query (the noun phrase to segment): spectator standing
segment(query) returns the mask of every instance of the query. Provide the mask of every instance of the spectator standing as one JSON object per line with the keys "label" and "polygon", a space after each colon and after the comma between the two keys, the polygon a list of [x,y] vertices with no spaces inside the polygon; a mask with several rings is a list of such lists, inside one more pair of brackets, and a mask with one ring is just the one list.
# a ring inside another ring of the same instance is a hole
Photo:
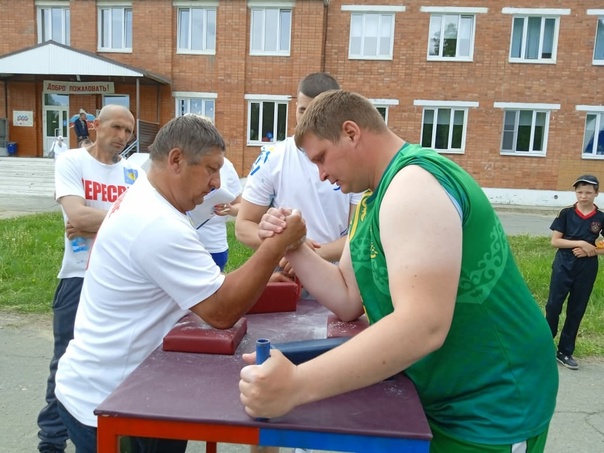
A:
{"label": "spectator standing", "polygon": [[139,170],[137,166],[119,157],[119,153],[132,134],[135,125],[133,115],[123,107],[115,105],[106,105],[94,121],[97,129],[97,141],[88,148],[77,148],[63,154],[57,158],[55,165],[55,196],[62,209],[65,225],[65,246],[62,264],[58,277],[59,281],[53,300],[53,326],[54,346],[46,392],[46,404],[38,415],[39,451],[47,453],[63,452],[68,438],[67,430],[58,413],[55,391],[55,376],[58,363],[73,336],[74,324],[84,276],[93,240],[110,207],[120,194],[126,191],[137,178]]}
{"label": "spectator standing", "polygon": [[[215,215],[207,222],[197,229],[200,240],[215,262],[219,267],[221,271],[224,271],[228,258],[228,251],[227,230],[226,223],[228,220],[229,216],[237,217],[240,203],[242,189],[240,179],[232,163],[225,156],[224,163],[220,170],[221,187],[223,187],[236,198],[230,203],[219,204],[214,206],[214,211]],[[207,202],[211,202],[211,197]]]}
{"label": "spectator standing", "polygon": [[554,220],[550,228],[552,232],[551,244],[558,249],[553,262],[548,300],[546,306],[546,318],[554,339],[558,332],[559,318],[567,296],[566,318],[559,338],[556,359],[562,365],[572,370],[577,370],[579,366],[573,355],[580,324],[585,313],[598,271],[598,255],[604,254],[604,249],[596,248],[596,241],[602,233],[604,226],[604,214],[594,203],[599,191],[599,180],[594,175],[586,174],[579,177],[573,185],[577,200],[574,205],[562,209]]}
{"label": "spectator standing", "polygon": [[77,139],[78,147],[81,141],[89,138],[89,133],[87,119],[87,113],[84,109],[80,109],[79,113],[79,117],[74,123],[74,129]]}
{"label": "spectator standing", "polygon": [[64,141],[63,136],[59,135],[53,143],[53,144],[49,153],[49,157],[56,159],[65,152],[69,149],[67,145]]}

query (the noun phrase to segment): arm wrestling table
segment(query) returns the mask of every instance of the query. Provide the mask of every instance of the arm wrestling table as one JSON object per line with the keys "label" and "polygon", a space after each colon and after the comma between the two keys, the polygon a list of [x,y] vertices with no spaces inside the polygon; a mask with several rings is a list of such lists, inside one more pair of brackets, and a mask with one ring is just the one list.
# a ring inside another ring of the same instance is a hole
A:
{"label": "arm wrestling table", "polygon": [[325,338],[328,311],[313,300],[300,300],[296,312],[255,314],[247,314],[248,330],[235,355],[221,355],[167,352],[158,347],[95,411],[98,418],[97,444],[99,453],[117,453],[120,435],[206,441],[206,452],[215,453],[217,442],[305,448],[350,452],[428,452],[431,433],[413,383],[405,376],[401,374],[372,386],[299,407],[284,416],[266,421],[257,421],[247,415],[239,399],[238,383],[240,370],[245,365],[240,354],[254,351],[256,340],[261,337],[270,339],[272,343]]}

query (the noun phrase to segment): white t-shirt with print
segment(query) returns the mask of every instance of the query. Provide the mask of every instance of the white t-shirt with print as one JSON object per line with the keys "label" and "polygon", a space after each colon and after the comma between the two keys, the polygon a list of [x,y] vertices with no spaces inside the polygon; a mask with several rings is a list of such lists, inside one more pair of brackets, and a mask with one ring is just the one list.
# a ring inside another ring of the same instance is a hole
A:
{"label": "white t-shirt with print", "polygon": [[319,243],[331,242],[347,234],[350,209],[350,204],[359,204],[362,194],[344,194],[338,185],[320,180],[318,167],[310,161],[306,155],[296,147],[293,137],[288,137],[285,141],[262,147],[261,153],[252,166],[243,191],[242,198],[257,205],[264,206],[286,207],[299,209],[306,222],[307,237]]}
{"label": "white t-shirt with print", "polygon": [[56,396],[75,418],[85,425],[97,426],[97,419],[92,411],[161,343],[163,338],[190,308],[214,294],[222,284],[225,278],[201,243],[187,216],[179,212],[156,191],[142,173],[136,184],[115,203],[99,230],[91,255],[75,323],[74,337],[59,363],[56,378]]}
{"label": "white t-shirt with print", "polygon": [[[55,195],[57,200],[65,196],[75,195],[84,199],[87,206],[104,210],[108,210],[121,194],[127,190],[135,181],[140,173],[140,167],[122,158],[115,164],[105,164],[98,161],[83,147],[69,150],[58,157],[55,163]],[[64,255],[58,278],[84,277],[91,247],[94,240],[81,238],[71,242],[64,234]],[[67,223],[67,215],[63,209],[63,216]]]}

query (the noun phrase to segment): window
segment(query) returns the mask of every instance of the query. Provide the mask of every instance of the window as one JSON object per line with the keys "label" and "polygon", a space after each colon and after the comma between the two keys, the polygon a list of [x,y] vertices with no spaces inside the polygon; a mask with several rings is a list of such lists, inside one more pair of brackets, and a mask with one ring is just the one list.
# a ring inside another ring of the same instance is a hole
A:
{"label": "window", "polygon": [[248,128],[247,139],[248,145],[261,145],[267,142],[275,142],[285,140],[287,132],[287,125],[288,103],[290,99],[288,96],[260,96],[245,95],[248,102]]}
{"label": "window", "polygon": [[604,18],[598,18],[596,37],[594,49],[594,61],[604,65]]}
{"label": "window", "polygon": [[428,47],[428,60],[460,60],[471,61],[473,54],[475,15],[470,15],[432,14],[430,18],[429,38]]}
{"label": "window", "polygon": [[471,107],[478,107],[478,102],[448,101],[414,101],[414,105],[423,107],[421,139],[420,142],[423,147],[431,148],[439,152],[454,153],[464,154],[467,127],[468,109]]}
{"label": "window", "polygon": [[586,116],[582,150],[582,158],[597,158],[604,159],[604,107],[598,106],[577,106],[577,110],[586,111]]}
{"label": "window", "polygon": [[176,103],[175,110],[175,116],[182,116],[189,113],[193,114],[202,115],[209,118],[215,123],[215,101],[217,97],[217,93],[202,93],[180,92],[174,92],[173,94]]}
{"label": "window", "polygon": [[594,45],[593,62],[594,65],[604,65],[604,10],[587,10],[587,15],[593,15],[598,16],[596,26],[596,33]]}
{"label": "window", "polygon": [[130,109],[130,100],[129,95],[112,94],[114,95],[103,95],[103,106],[111,104],[118,105]]}
{"label": "window", "polygon": [[552,110],[561,108],[559,104],[533,104],[499,103],[495,102],[494,107],[504,109],[503,132],[502,136],[501,151],[502,154],[510,154],[530,156],[545,156],[546,152],[550,113]]}
{"label": "window", "polygon": [[198,53],[215,54],[216,46],[216,9],[194,8],[178,8],[178,34],[177,53]]}
{"label": "window", "polygon": [[399,105],[399,101],[395,99],[368,99],[373,104],[384,119],[387,125],[388,123],[389,107]]}
{"label": "window", "polygon": [[509,58],[510,62],[547,63],[555,63],[556,57],[560,15],[570,15],[570,9],[537,9],[503,8],[503,14],[513,14],[512,25],[512,32]]}
{"label": "window", "polygon": [[341,11],[351,11],[351,16],[349,42],[349,59],[392,60],[393,54],[395,19],[395,12],[405,11],[405,7],[397,6],[342,5]]}
{"label": "window", "polygon": [[99,26],[99,51],[123,51],[132,52],[132,7],[100,7],[98,16]]}
{"label": "window", "polygon": [[69,46],[70,44],[70,11],[68,4],[64,7],[60,6],[38,7],[38,43],[45,42],[51,40]]}
{"label": "window", "polygon": [[351,25],[349,51],[349,58],[374,59],[392,59],[393,49],[394,14],[359,14],[351,14]]}
{"label": "window", "polygon": [[290,56],[290,49],[292,18],[292,8],[251,8],[251,20],[250,55],[273,55]]}

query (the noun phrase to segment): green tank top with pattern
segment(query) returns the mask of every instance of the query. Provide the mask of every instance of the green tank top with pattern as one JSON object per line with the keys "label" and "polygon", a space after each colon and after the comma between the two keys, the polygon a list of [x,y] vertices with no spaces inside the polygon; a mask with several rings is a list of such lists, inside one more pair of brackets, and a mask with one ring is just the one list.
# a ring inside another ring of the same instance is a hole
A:
{"label": "green tank top with pattern", "polygon": [[541,433],[547,426],[553,413],[558,384],[558,374],[551,334],[540,309],[531,294],[515,262],[501,224],[487,197],[473,178],[458,165],[436,152],[417,145],[406,144],[391,161],[375,191],[366,193],[356,210],[349,232],[351,258],[367,316],[373,324],[393,311],[386,261],[380,237],[379,213],[381,202],[394,176],[403,168],[410,165],[420,166],[434,176],[458,206],[462,220],[463,234],[462,263],[455,308],[451,327],[443,346],[410,366],[405,372],[414,382],[429,420],[452,437],[478,443],[501,444],[517,442]]}

